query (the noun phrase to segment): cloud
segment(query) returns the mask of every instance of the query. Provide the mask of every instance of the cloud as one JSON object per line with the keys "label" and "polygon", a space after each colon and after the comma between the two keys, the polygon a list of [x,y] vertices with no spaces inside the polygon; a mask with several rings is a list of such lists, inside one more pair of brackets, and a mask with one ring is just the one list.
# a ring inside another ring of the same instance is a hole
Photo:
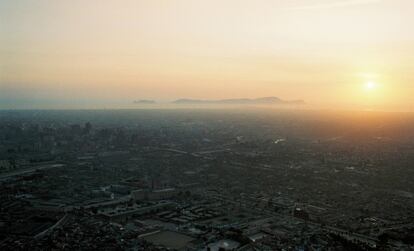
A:
{"label": "cloud", "polygon": [[288,7],[287,10],[315,10],[324,9],[337,8],[355,6],[362,5],[373,4],[381,2],[381,0],[336,0],[338,1],[333,1],[321,3],[315,3],[317,4],[298,6]]}

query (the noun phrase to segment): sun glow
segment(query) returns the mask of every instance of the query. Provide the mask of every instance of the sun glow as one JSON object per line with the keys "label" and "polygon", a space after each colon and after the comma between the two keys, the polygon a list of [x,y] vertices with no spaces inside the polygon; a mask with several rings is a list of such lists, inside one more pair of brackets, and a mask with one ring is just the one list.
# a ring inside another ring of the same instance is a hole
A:
{"label": "sun glow", "polygon": [[372,91],[376,89],[378,85],[377,84],[376,82],[372,81],[367,81],[364,85],[365,90],[368,91]]}

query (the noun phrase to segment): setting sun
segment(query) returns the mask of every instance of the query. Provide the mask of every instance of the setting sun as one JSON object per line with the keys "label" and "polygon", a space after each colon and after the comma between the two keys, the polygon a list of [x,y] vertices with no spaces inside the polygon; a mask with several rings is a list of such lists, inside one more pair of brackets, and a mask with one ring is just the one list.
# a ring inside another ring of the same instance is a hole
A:
{"label": "setting sun", "polygon": [[0,0],[0,250],[104,250],[319,250],[414,250],[414,40],[414,0],[70,0]]}
{"label": "setting sun", "polygon": [[276,1],[260,0],[256,1],[244,0],[212,1],[192,0],[149,1],[139,0],[109,1],[90,0],[58,1],[49,0],[29,1],[0,0],[0,109],[55,108],[136,108],[134,101],[142,99],[165,105],[176,100],[186,98],[205,100],[243,99],[274,96],[290,100],[303,100],[309,108],[364,109],[368,100],[384,110],[414,110],[414,102],[410,94],[414,92],[411,74],[414,57],[407,51],[413,51],[414,30],[406,24],[414,23],[414,0],[282,0]]}
{"label": "setting sun", "polygon": [[377,83],[376,83],[372,81],[367,81],[369,82],[366,82],[364,86],[365,88],[365,90],[370,91],[371,91],[377,88]]}

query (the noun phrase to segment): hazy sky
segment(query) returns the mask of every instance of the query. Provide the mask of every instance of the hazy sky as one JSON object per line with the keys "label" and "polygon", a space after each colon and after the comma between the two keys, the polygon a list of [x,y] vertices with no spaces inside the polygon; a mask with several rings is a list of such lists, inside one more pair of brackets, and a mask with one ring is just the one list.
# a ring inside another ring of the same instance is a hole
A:
{"label": "hazy sky", "polygon": [[[63,1],[51,0],[0,0],[0,108],[84,107],[128,103],[136,99],[172,100],[178,98],[224,98],[276,96],[286,99],[304,99],[307,103],[329,107],[342,106],[375,106],[406,110],[414,107],[414,0],[193,0],[136,0],[132,1],[78,0]],[[374,83],[375,88],[366,88],[369,82]]]}

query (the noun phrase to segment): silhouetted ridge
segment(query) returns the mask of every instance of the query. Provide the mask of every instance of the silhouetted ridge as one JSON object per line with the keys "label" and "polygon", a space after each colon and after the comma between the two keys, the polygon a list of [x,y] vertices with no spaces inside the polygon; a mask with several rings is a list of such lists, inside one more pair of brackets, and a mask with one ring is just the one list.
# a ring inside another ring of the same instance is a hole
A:
{"label": "silhouetted ridge", "polygon": [[251,99],[245,98],[233,99],[211,100],[186,99],[180,99],[173,101],[173,103],[178,104],[304,104],[304,100],[295,100],[289,101],[283,100],[277,97],[263,97],[259,98]]}
{"label": "silhouetted ridge", "polygon": [[157,102],[153,100],[136,100],[132,102],[135,104],[154,104]]}

